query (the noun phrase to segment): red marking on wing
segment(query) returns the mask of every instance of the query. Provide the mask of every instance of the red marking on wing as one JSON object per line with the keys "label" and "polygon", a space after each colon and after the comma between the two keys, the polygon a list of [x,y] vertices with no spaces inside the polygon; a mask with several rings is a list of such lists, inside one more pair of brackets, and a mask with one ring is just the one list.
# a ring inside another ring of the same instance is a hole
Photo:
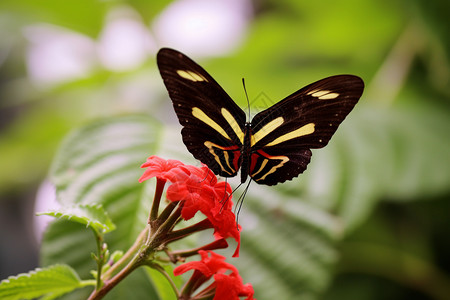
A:
{"label": "red marking on wing", "polygon": [[262,150],[260,149],[253,153],[251,154],[250,165],[250,172],[248,173],[252,174],[254,173],[254,169],[256,165],[257,161],[258,163],[258,158],[262,156],[270,160],[271,156]]}
{"label": "red marking on wing", "polygon": [[238,170],[240,166],[240,162],[241,152],[238,148],[238,150],[234,150],[233,152],[234,156],[233,161],[232,163],[235,170]]}

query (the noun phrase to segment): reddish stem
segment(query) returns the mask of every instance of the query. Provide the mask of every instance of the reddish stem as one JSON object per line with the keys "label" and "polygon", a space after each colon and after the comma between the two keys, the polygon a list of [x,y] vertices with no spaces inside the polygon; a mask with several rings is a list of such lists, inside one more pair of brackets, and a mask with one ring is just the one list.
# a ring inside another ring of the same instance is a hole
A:
{"label": "reddish stem", "polygon": [[159,178],[157,176],[157,181],[155,190],[155,194],[150,214],[148,220],[148,224],[151,224],[151,222],[157,219],[162,193],[163,193],[166,181],[165,179]]}

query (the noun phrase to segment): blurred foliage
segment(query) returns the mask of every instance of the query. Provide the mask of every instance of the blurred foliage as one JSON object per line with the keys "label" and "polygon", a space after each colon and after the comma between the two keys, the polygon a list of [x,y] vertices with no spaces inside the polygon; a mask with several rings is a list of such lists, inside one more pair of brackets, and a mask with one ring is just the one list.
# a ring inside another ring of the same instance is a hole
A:
{"label": "blurred foliage", "polygon": [[[125,250],[130,247],[146,224],[150,207],[149,200],[155,191],[151,188],[145,188],[145,184],[139,184],[138,179],[141,173],[139,168],[140,158],[157,151],[161,146],[157,132],[161,131],[161,126],[145,117],[118,117],[102,120],[86,126],[70,134],[61,146],[52,166],[50,176],[57,189],[59,201],[64,205],[82,204],[87,206],[101,203],[116,226],[116,230],[112,233],[105,235],[105,240],[108,244],[109,251]],[[59,221],[50,225],[46,232],[41,250],[41,256],[43,265],[51,265],[58,261],[64,261],[74,267],[79,275],[84,278],[88,277],[93,265],[93,260],[89,259],[90,254],[85,248],[80,249],[77,245],[95,245],[92,235],[88,230],[79,226],[74,226],[72,222],[63,222]],[[134,276],[134,280],[126,280],[122,283],[109,295],[110,299],[119,299],[124,296],[142,298],[135,295],[150,295],[155,293],[143,271],[139,270]],[[67,299],[82,299],[82,293],[86,299],[90,292],[85,290],[70,294]],[[67,236],[71,237],[69,242]]]}
{"label": "blurred foliage", "polygon": [[84,285],[74,270],[66,265],[55,265],[48,268],[38,268],[28,273],[23,273],[18,276],[10,276],[7,281],[2,281],[0,285],[0,296],[5,300],[13,300],[18,299],[17,294],[21,294],[20,299],[34,299],[46,294],[51,294],[51,296],[45,296],[46,300],[55,299],[59,296],[75,289],[80,288]]}
{"label": "blurred foliage", "polygon": [[[236,260],[245,281],[255,285],[257,299],[316,299],[325,292],[323,299],[447,299],[449,294],[450,250],[448,218],[450,189],[450,69],[449,4],[448,0],[336,1],[254,0],[254,11],[245,40],[242,45],[227,57],[198,60],[243,108],[246,103],[240,80],[244,76],[253,111],[268,106],[308,83],[333,74],[348,73],[359,75],[365,80],[367,88],[360,102],[325,149],[314,151],[312,162],[305,174],[289,183],[270,188],[251,185],[240,219],[244,228],[241,260]],[[48,86],[41,86],[29,78],[26,57],[31,42],[26,37],[26,29],[33,24],[48,23],[83,34],[95,42],[99,37],[111,10],[124,6],[135,10],[144,26],[151,26],[154,19],[171,1],[62,1],[2,0],[0,7],[0,207],[9,200],[28,196],[46,176],[57,146],[69,130],[96,119],[138,112],[148,113],[153,119],[139,122],[154,125],[147,135],[149,152],[136,159],[136,166],[155,150],[166,157],[182,159],[189,156],[180,144],[179,128],[157,70],[153,53],[142,66],[129,71],[113,72],[97,64],[88,77]],[[82,226],[54,223],[46,233],[47,244],[43,245],[43,265],[66,259],[84,276],[89,267],[76,251],[61,257],[61,239],[71,231],[74,243],[85,243]],[[130,236],[130,232],[118,230],[111,241],[119,249],[131,242],[119,237]],[[83,144],[89,156],[107,150],[108,144]],[[143,271],[127,284],[146,281]],[[2,278],[10,275],[7,270],[0,270]],[[121,121],[112,117],[105,125]],[[122,222],[134,222],[118,214]],[[119,228],[114,212],[108,211]],[[9,243],[1,239],[2,248]],[[1,256],[1,262],[12,258]]]}

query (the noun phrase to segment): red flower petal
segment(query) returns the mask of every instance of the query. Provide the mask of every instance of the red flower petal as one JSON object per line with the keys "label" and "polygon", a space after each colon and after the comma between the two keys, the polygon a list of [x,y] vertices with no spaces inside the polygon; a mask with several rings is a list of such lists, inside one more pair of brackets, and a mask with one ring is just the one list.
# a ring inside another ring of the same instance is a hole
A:
{"label": "red flower petal", "polygon": [[244,285],[241,277],[237,273],[233,273],[229,275],[222,274],[218,274],[214,275],[214,279],[216,283],[216,292],[213,300],[239,300],[241,296],[247,296],[246,300],[253,300],[254,290],[253,292],[253,287],[249,284]]}
{"label": "red flower petal", "polygon": [[223,238],[233,237],[238,244],[234,253],[232,257],[238,257],[240,248],[240,231],[241,226],[236,224],[235,214],[230,210],[222,210],[224,211],[219,211],[215,213],[213,218],[209,218],[214,227],[214,234],[216,239]]}
{"label": "red flower petal", "polygon": [[208,217],[211,214],[209,213],[215,205],[214,198],[214,192],[210,186],[200,180],[197,176],[185,174],[183,180],[178,181],[169,186],[167,193],[167,199],[171,201],[184,201],[184,205],[181,214],[184,220],[188,220],[194,216],[199,210]]}
{"label": "red flower petal", "polygon": [[194,261],[192,262],[188,262],[181,265],[175,268],[173,272],[175,276],[178,276],[188,271],[193,269],[201,272],[205,277],[210,278],[213,274],[206,264],[200,261]]}
{"label": "red flower petal", "polygon": [[176,276],[185,273],[185,272],[193,269],[201,272],[208,278],[219,272],[223,273],[228,270],[237,273],[238,271],[235,266],[225,262],[225,257],[216,253],[212,251],[199,250],[198,252],[201,256],[201,261],[189,262],[181,265],[174,269],[174,273]]}
{"label": "red flower petal", "polygon": [[163,179],[168,180],[167,176],[170,171],[183,165],[183,163],[177,160],[166,160],[154,155],[149,157],[145,163],[141,165],[141,168],[148,168],[144,172],[144,174],[140,177],[139,182],[142,182],[149,179],[149,178],[158,177]]}

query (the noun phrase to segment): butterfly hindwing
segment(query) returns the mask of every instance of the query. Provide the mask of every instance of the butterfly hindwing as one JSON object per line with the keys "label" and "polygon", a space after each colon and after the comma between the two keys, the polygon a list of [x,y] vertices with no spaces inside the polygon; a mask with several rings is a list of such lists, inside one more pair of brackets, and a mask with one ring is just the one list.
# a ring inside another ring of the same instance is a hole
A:
{"label": "butterfly hindwing", "polygon": [[[356,104],[362,93],[364,86],[363,82],[359,77],[351,75],[339,75],[323,79],[305,87],[258,114],[252,119],[252,129],[251,148],[252,156],[248,174],[258,183],[272,185],[289,180],[303,172],[310,160],[311,154],[310,148],[320,148],[326,145],[341,123]],[[260,167],[264,163],[264,168]]]}
{"label": "butterfly hindwing", "polygon": [[251,155],[250,161],[249,174],[254,181],[260,184],[274,185],[291,179],[304,171],[311,158],[311,151],[308,149],[291,149],[287,151],[279,148],[274,148],[271,154],[261,149],[254,151]]}
{"label": "butterfly hindwing", "polygon": [[239,169],[241,161],[241,149],[244,138],[245,114],[219,85],[202,67],[180,52],[167,48],[163,48],[158,52],[157,61],[160,72],[173,103],[174,108],[180,123],[183,127],[182,132],[183,142],[194,157],[204,163],[217,174],[226,177],[235,176]]}

